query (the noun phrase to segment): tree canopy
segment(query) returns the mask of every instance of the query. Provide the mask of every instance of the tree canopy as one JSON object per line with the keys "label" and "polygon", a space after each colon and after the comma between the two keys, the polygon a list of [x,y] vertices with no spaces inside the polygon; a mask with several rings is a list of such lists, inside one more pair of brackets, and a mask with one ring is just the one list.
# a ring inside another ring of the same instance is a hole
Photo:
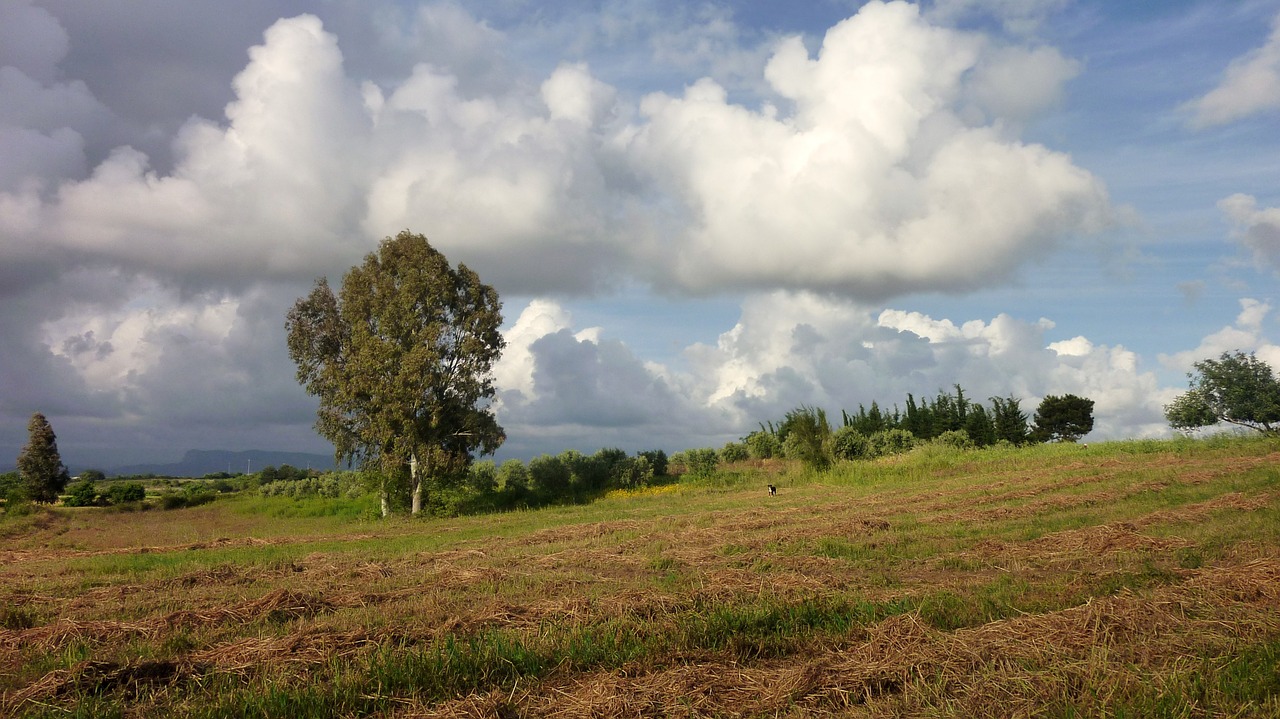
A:
{"label": "tree canopy", "polygon": [[1187,430],[1211,426],[1222,422],[1252,429],[1266,433],[1280,432],[1280,385],[1271,366],[1253,355],[1237,351],[1224,353],[1217,359],[1207,359],[1194,363],[1195,372],[1188,373],[1190,389],[1164,408],[1166,418],[1174,429]]}
{"label": "tree canopy", "polygon": [[491,371],[503,348],[501,305],[496,291],[462,263],[455,268],[424,236],[406,231],[385,240],[345,275],[337,296],[322,277],[310,294],[296,302],[287,317],[288,346],[301,384],[320,400],[316,430],[335,444],[335,457],[376,471],[383,479],[383,512],[387,511],[387,493],[396,482],[403,482],[410,467],[414,513],[421,508],[422,489],[470,465],[472,452],[493,453],[506,438],[489,405],[495,393]]}
{"label": "tree canopy", "polygon": [[1050,395],[1045,397],[1036,411],[1034,419],[1034,436],[1042,441],[1052,441],[1075,442],[1093,429],[1094,424],[1093,409],[1095,401],[1070,394],[1059,396]]}
{"label": "tree canopy", "polygon": [[29,441],[22,449],[17,459],[18,468],[21,478],[21,485],[30,501],[45,503],[55,503],[69,480],[68,470],[62,463],[57,446],[55,433],[44,415],[38,412],[31,417],[28,425]]}

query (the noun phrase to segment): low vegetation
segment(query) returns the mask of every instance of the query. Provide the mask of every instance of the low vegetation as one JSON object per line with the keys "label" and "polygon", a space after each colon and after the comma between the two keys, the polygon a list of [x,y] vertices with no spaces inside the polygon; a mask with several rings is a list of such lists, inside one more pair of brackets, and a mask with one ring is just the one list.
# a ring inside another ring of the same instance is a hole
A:
{"label": "low vegetation", "polygon": [[[0,517],[0,714],[20,716],[388,716],[744,716],[1160,717],[1280,716],[1280,440],[1260,437],[977,448],[936,440],[899,453],[807,470],[797,459],[758,458],[748,449],[671,458],[670,479],[620,482],[573,503],[470,516],[380,519],[379,499],[354,475],[302,492],[247,486],[211,502],[165,512],[39,506]],[[478,469],[476,483],[561,478],[554,461]],[[148,487],[150,496],[187,489]]]}

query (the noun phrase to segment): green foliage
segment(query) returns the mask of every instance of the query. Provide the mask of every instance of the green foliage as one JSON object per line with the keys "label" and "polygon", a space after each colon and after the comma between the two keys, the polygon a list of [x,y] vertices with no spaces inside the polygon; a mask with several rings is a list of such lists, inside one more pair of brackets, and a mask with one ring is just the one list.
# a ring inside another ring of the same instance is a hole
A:
{"label": "green foliage", "polygon": [[166,510],[179,509],[187,507],[194,507],[214,501],[217,497],[217,492],[202,482],[191,482],[183,485],[180,489],[166,491],[159,496],[161,507]]}
{"label": "green foliage", "polygon": [[1073,443],[1093,429],[1094,424],[1093,409],[1095,401],[1070,394],[1060,396],[1051,395],[1044,398],[1035,414],[1035,426],[1032,436],[1039,441],[1056,441]]}
{"label": "green foliage", "polygon": [[772,431],[762,428],[747,435],[743,440],[747,447],[751,458],[760,459],[768,459],[781,455],[781,445],[776,434]]}
{"label": "green foliage", "polygon": [[622,489],[634,489],[648,486],[652,483],[655,474],[647,457],[642,455],[632,458],[626,458],[621,462],[615,465],[611,473],[611,486]]}
{"label": "green foliage", "polygon": [[498,485],[497,466],[491,459],[473,463],[468,472],[468,487],[477,494],[486,495],[495,493]]}
{"label": "green foliage", "polygon": [[146,496],[146,492],[145,488],[141,483],[133,482],[126,483],[116,483],[109,487],[102,495],[111,504],[117,505],[132,502],[139,502],[144,500]]}
{"label": "green foliage", "polygon": [[62,463],[57,447],[55,433],[44,415],[38,412],[32,415],[28,425],[29,441],[22,449],[16,461],[26,495],[31,501],[42,503],[55,503],[69,481],[68,469]]}
{"label": "green foliage", "polygon": [[84,481],[95,482],[106,480],[106,476],[103,471],[96,469],[87,469],[79,473],[79,478]]}
{"label": "green foliage", "polygon": [[871,445],[867,436],[851,425],[846,425],[836,430],[832,436],[831,447],[833,456],[837,460],[854,460],[871,458]]}
{"label": "green foliage", "polygon": [[741,442],[728,442],[718,452],[719,461],[726,464],[735,462],[744,461],[750,458],[750,452],[746,444]]}
{"label": "green foliage", "polygon": [[259,494],[264,497],[284,496],[296,499],[311,498],[322,498],[333,499],[358,497],[366,492],[359,473],[346,471],[344,472],[332,472],[308,479],[279,481],[261,485],[258,489]]}
{"label": "green foliage", "polygon": [[560,457],[544,454],[531,460],[528,465],[528,471],[530,483],[530,489],[537,498],[543,501],[551,501],[568,496],[572,477],[571,471]]}
{"label": "green foliage", "polygon": [[263,468],[258,474],[260,483],[265,484],[280,481],[296,481],[319,476],[319,472],[297,468],[287,464],[283,464],[279,468],[269,465]]}
{"label": "green foliage", "polygon": [[871,448],[871,456],[880,457],[900,454],[910,451],[915,445],[916,439],[912,433],[903,429],[892,429],[877,433],[868,438]]}
{"label": "green foliage", "polygon": [[957,449],[972,449],[975,445],[963,428],[958,430],[951,430],[944,432],[931,441],[941,445]]}
{"label": "green foliage", "polygon": [[1272,367],[1252,354],[1224,352],[1218,359],[1207,359],[1194,363],[1195,372],[1190,374],[1190,389],[1164,408],[1166,418],[1174,429],[1187,430],[1210,426],[1223,422],[1265,433],[1280,433],[1280,383]]}
{"label": "green foliage", "polygon": [[413,511],[420,510],[423,487],[438,486],[470,464],[473,452],[492,453],[506,438],[489,405],[495,393],[491,369],[503,350],[501,305],[496,292],[462,263],[456,268],[422,236],[405,231],[388,239],[345,275],[337,296],[323,279],[289,311],[286,324],[290,356],[298,366],[297,379],[320,400],[316,430],[334,443],[337,457],[357,461],[362,467],[377,468],[384,482],[380,493],[390,501],[396,483],[407,484],[406,465],[416,459],[419,483],[411,489]]}
{"label": "green foliage", "polygon": [[498,470],[497,479],[499,491],[510,499],[513,504],[526,499],[530,491],[530,475],[523,462],[517,459],[511,459],[502,463]]}
{"label": "green foliage", "polygon": [[79,507],[92,506],[97,502],[98,495],[95,482],[88,480],[82,480],[69,486],[68,490],[68,494],[63,500],[63,504],[67,506]]}
{"label": "green foliage", "polygon": [[687,449],[682,454],[687,473],[691,478],[702,479],[708,478],[714,473],[718,463],[718,457],[716,451],[710,448]]}
{"label": "green foliage", "polygon": [[1020,406],[1020,399],[1013,397],[1002,398],[998,397],[992,397],[992,421],[997,442],[1003,441],[1015,445],[1025,444],[1029,437],[1028,417]]}
{"label": "green foliage", "polygon": [[637,457],[643,458],[647,461],[651,468],[655,477],[662,477],[668,475],[668,469],[669,459],[665,451],[659,449],[642,451],[637,453]]}
{"label": "green foliage", "polygon": [[832,430],[822,409],[803,405],[787,413],[782,423],[786,431],[783,443],[784,454],[789,458],[801,461],[807,468],[819,470],[828,467],[831,462],[830,441]]}
{"label": "green foliage", "polygon": [[963,429],[974,446],[983,447],[995,444],[998,438],[994,421],[992,416],[982,405],[974,403],[970,409],[968,418]]}

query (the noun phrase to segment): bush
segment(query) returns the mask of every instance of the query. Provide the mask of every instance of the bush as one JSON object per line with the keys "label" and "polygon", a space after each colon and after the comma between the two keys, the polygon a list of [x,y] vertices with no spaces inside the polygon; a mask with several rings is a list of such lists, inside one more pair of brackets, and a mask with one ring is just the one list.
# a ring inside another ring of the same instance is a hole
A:
{"label": "bush", "polygon": [[931,441],[938,444],[958,449],[970,449],[974,447],[974,443],[965,430],[951,430],[942,433]]}
{"label": "bush", "polygon": [[655,477],[662,477],[668,475],[669,464],[669,460],[667,455],[664,450],[659,449],[643,451],[637,453],[637,457],[646,459]]}
{"label": "bush", "polygon": [[878,457],[904,453],[910,450],[915,444],[915,437],[911,432],[901,429],[893,429],[875,433],[869,437],[873,457]]}
{"label": "bush", "polygon": [[318,477],[299,480],[282,480],[262,485],[257,489],[263,497],[283,496],[298,499],[315,497],[332,499],[357,497],[365,493],[365,479],[358,472],[331,472]]}
{"label": "bush", "polygon": [[699,449],[689,449],[682,453],[687,473],[694,478],[707,478],[713,474],[718,464],[718,459],[716,451],[710,448],[701,448]]}
{"label": "bush", "polygon": [[71,485],[68,489],[68,495],[62,500],[65,506],[79,507],[92,506],[96,503],[98,495],[94,481],[84,480]]}
{"label": "bush", "polygon": [[498,468],[497,479],[499,491],[508,496],[515,502],[523,499],[529,494],[529,484],[530,480],[528,471],[523,462],[517,459],[508,459]]}
{"label": "bush", "polygon": [[531,491],[545,501],[552,501],[568,496],[572,475],[570,468],[565,466],[564,461],[559,457],[547,455],[542,455],[531,460],[528,465],[528,471]]}
{"label": "bush", "polygon": [[781,455],[781,445],[775,433],[764,430],[758,430],[748,434],[743,440],[751,457],[757,459],[768,459]]}
{"label": "bush", "polygon": [[145,487],[141,483],[135,482],[127,482],[129,483],[116,484],[108,488],[104,495],[111,504],[117,505],[132,502],[138,502],[143,501],[146,497]]}
{"label": "bush", "polygon": [[852,426],[844,426],[834,432],[831,440],[832,454],[836,460],[851,460],[866,459],[872,457],[872,447],[868,438]]}
{"label": "bush", "polygon": [[654,472],[647,458],[643,456],[638,456],[634,458],[629,458],[614,467],[614,473],[610,480],[615,487],[623,489],[634,489],[648,486],[653,480]]}
{"label": "bush", "polygon": [[497,477],[498,473],[495,463],[490,459],[474,463],[468,470],[468,485],[471,490],[482,495],[492,494],[496,491],[498,483]]}
{"label": "bush", "polygon": [[787,413],[782,425],[786,430],[783,446],[783,453],[787,458],[801,461],[808,469],[821,470],[829,466],[831,460],[830,447],[831,429],[823,410],[816,407],[802,406]]}
{"label": "bush", "polygon": [[750,458],[750,453],[745,443],[735,442],[729,442],[724,445],[719,452],[718,458],[721,463],[730,463],[744,461]]}

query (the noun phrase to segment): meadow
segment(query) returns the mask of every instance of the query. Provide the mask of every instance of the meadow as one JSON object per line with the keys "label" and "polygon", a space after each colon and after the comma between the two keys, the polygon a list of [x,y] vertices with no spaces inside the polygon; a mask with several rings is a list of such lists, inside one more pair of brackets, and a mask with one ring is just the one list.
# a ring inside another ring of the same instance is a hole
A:
{"label": "meadow", "polygon": [[615,717],[1280,717],[1280,439],[1256,437],[959,450],[934,445],[878,461],[845,463],[818,474],[778,461],[742,462],[702,479],[614,493],[589,504],[448,519],[373,519],[361,500],[298,500],[245,493],[177,511],[118,512],[102,508],[57,508],[0,520],[0,716],[332,717]]}

